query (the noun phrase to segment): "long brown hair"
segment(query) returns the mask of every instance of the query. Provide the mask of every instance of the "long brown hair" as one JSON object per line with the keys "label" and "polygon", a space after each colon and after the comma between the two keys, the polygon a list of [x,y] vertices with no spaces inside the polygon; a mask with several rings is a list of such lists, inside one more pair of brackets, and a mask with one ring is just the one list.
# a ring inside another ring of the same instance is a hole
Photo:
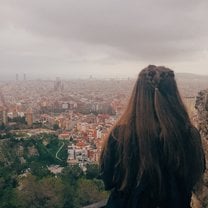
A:
{"label": "long brown hair", "polygon": [[[162,180],[161,159],[165,161],[166,167],[172,172],[176,173],[185,180],[188,186],[192,187],[203,173],[203,151],[201,146],[200,137],[197,130],[193,126],[190,120],[189,116],[180,96],[175,79],[174,72],[166,67],[150,65],[141,71],[132,92],[127,108],[110,133],[118,142],[117,149],[117,160],[115,166],[119,170],[119,174],[115,175],[114,179],[120,182],[120,190],[124,189],[139,181],[144,173],[148,175],[148,179],[156,184],[157,190],[161,187]],[[107,145],[105,145],[102,152],[100,160],[102,164]],[[157,148],[159,144],[162,148]]]}

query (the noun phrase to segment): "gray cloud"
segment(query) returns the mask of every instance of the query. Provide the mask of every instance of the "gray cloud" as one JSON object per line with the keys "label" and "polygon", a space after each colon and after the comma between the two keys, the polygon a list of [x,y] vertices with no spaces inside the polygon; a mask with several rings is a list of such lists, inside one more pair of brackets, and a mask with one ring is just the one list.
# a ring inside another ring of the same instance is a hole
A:
{"label": "gray cloud", "polygon": [[[170,65],[185,71],[206,73],[206,64],[208,45],[208,31],[207,16],[208,2],[201,0],[173,0],[169,1],[163,0],[143,0],[139,1],[133,0],[128,1],[116,0],[89,0],[85,1],[81,0],[32,0],[28,1],[22,0],[1,0],[0,17],[0,71],[4,70],[11,71],[31,71],[51,73],[56,71],[69,72],[75,69],[81,73],[96,73],[96,68],[102,70],[106,69],[105,73],[109,73],[113,70],[123,73],[128,65],[132,67],[139,65],[143,66],[147,63],[160,63]],[[201,71],[195,68],[201,66]],[[132,69],[132,73],[136,71]]]}

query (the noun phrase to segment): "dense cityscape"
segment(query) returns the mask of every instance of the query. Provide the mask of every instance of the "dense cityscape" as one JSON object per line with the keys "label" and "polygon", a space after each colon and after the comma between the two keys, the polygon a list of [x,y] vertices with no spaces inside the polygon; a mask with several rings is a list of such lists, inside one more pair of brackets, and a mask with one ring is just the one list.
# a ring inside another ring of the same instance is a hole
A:
{"label": "dense cityscape", "polygon": [[[159,207],[170,201],[171,206],[180,207],[178,203],[190,203],[190,208],[208,208],[208,39],[208,28],[206,23],[208,16],[208,1],[144,1],[96,1],[82,1],[74,0],[58,1],[44,0],[16,1],[0,0],[0,149],[0,208],[101,208],[110,203],[119,208],[131,205],[149,207],[142,204],[147,202]],[[141,93],[136,100],[139,106],[130,105],[127,110],[128,103],[138,75],[145,68],[151,69],[146,75],[154,93],[154,98],[147,93],[148,99]],[[166,103],[161,81],[174,75],[168,69],[173,70],[183,103],[176,101],[170,92]],[[200,168],[199,155],[200,148],[188,148],[196,145],[200,147],[201,143],[191,139],[201,137],[205,158],[200,159],[201,163],[206,162],[205,172],[199,183],[193,188],[194,181]],[[112,129],[117,140],[119,145],[112,145],[108,139]],[[104,182],[108,175],[112,182],[108,189]],[[119,127],[118,136],[115,128],[116,122]],[[191,128],[192,124],[198,129],[199,133]],[[106,166],[110,167],[106,175],[104,170]],[[154,115],[155,122],[152,122],[151,115]],[[181,104],[187,111],[180,109]],[[144,103],[149,100],[150,105]],[[158,143],[158,138],[163,141]],[[160,69],[162,73],[158,77]]]}
{"label": "dense cityscape", "polygon": [[[103,143],[110,130],[124,110],[127,104],[135,79],[96,79],[90,76],[88,79],[66,80],[57,77],[52,80],[28,80],[26,74],[16,75],[12,81],[0,81],[0,87],[0,162],[2,165],[0,169],[1,186],[0,197],[0,201],[5,203],[0,207],[81,207],[83,206],[106,198],[107,194],[104,190],[101,181],[97,180],[99,172],[99,157]],[[200,76],[178,74],[177,81],[184,101],[194,122],[196,114],[194,106],[198,91],[208,88],[207,78]],[[55,202],[54,195],[59,190],[61,185],[60,194]],[[64,189],[68,193],[67,198],[63,199]],[[90,196],[87,190],[96,190],[91,192]],[[40,205],[43,199],[45,205]],[[32,206],[31,203],[37,204]],[[39,185],[42,189],[38,189]],[[37,193],[33,190],[37,189]],[[59,183],[55,185],[51,184]]]}
{"label": "dense cityscape", "polygon": [[[132,88],[135,80],[131,79],[118,79],[98,80],[91,78],[83,80],[62,80],[58,77],[54,80],[27,80],[26,73],[21,76],[17,73],[14,81],[1,83],[0,100],[0,123],[2,133],[9,132],[15,133],[16,137],[24,135],[25,138],[43,133],[52,133],[57,135],[60,140],[67,140],[68,150],[68,164],[74,164],[79,163],[83,168],[86,163],[97,163],[103,141],[111,128],[126,106]],[[205,87],[207,83],[203,81],[202,77],[195,77],[195,81],[184,80],[183,74],[177,77],[180,89],[184,98],[190,109],[197,92]],[[202,82],[198,82],[199,78],[201,78]],[[180,84],[181,80],[184,84]]]}
{"label": "dense cityscape", "polygon": [[42,133],[49,133],[56,134],[60,140],[67,140],[68,156],[67,164],[78,164],[85,169],[86,164],[98,162],[100,152],[103,141],[106,136],[125,106],[128,99],[129,93],[133,85],[133,81],[129,79],[127,80],[95,80],[91,78],[87,80],[75,80],[65,81],[58,78],[55,80],[38,80],[28,81],[25,74],[21,81],[17,73],[15,81],[2,84],[1,91],[0,123],[2,132],[6,131],[15,134],[17,138],[22,136],[26,139],[34,135],[38,135]]}

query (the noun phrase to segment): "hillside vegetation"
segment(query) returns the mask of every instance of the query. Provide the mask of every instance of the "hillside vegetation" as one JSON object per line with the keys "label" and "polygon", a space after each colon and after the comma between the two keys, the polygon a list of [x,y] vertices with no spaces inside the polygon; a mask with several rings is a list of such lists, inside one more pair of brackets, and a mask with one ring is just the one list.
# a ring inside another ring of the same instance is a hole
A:
{"label": "hillside vegetation", "polygon": [[[102,182],[96,179],[98,172],[98,165],[89,165],[85,175],[78,165],[72,166],[67,166],[67,143],[66,141],[61,141],[54,135],[41,134],[27,139],[16,139],[14,135],[9,138],[0,140],[0,208],[66,208],[72,207],[77,208],[99,201],[107,197],[107,193],[103,191],[103,186]],[[62,172],[55,175],[49,171],[48,167],[52,165],[57,165],[63,168]],[[59,153],[60,160],[56,158],[56,153],[63,143],[65,142],[65,144]]]}

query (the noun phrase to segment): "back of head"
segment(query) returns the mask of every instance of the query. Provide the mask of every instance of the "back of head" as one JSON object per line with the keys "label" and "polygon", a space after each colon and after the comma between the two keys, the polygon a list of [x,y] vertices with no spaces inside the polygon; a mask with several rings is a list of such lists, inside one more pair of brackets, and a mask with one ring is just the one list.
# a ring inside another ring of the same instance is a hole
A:
{"label": "back of head", "polygon": [[[182,178],[186,179],[188,186],[192,186],[200,176],[203,170],[203,153],[201,148],[200,137],[197,131],[192,125],[185,107],[180,96],[175,79],[174,72],[166,67],[150,65],[141,71],[134,87],[128,106],[126,110],[116,125],[113,131],[114,136],[118,139],[118,165],[121,171],[122,183],[119,189],[123,189],[134,182],[135,178],[140,178],[144,173],[149,175],[150,180],[154,180],[160,186],[162,182],[161,157],[166,167],[171,171],[178,174]],[[194,171],[190,177],[191,168],[198,168]],[[199,143],[195,142],[198,138]]]}

